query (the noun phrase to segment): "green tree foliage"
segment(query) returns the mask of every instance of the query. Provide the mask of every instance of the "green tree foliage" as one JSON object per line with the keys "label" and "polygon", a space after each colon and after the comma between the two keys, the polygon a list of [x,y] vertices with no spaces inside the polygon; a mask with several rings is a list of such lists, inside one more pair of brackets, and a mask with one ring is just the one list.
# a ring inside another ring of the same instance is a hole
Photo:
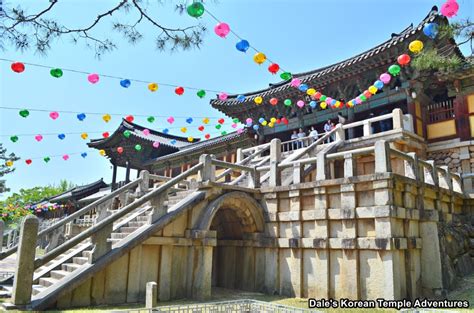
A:
{"label": "green tree foliage", "polygon": [[[434,70],[444,70],[455,69],[463,64],[463,60],[456,55],[439,53],[439,51],[434,48],[426,48],[412,60],[412,66],[419,71]],[[471,56],[473,51],[474,24],[468,19],[441,26],[440,27],[436,40],[443,40],[447,38],[455,38],[458,47],[466,44],[470,44]]]}
{"label": "green tree foliage", "polygon": [[26,215],[31,214],[31,211],[24,208],[27,204],[34,204],[66,191],[74,187],[74,184],[65,180],[61,180],[59,184],[57,185],[40,186],[26,189],[20,189],[19,192],[13,194],[4,201],[0,201],[0,216],[4,221],[11,222],[15,221]]}
{"label": "green tree foliage", "polygon": [[[15,168],[13,167],[8,167],[6,164],[7,161],[14,161],[12,162],[19,160],[19,156],[18,158],[14,153],[7,154],[7,152],[6,148],[3,148],[3,144],[1,142],[0,145],[0,178],[7,174],[14,172]],[[5,180],[0,179],[0,194],[9,191],[5,184]]]}

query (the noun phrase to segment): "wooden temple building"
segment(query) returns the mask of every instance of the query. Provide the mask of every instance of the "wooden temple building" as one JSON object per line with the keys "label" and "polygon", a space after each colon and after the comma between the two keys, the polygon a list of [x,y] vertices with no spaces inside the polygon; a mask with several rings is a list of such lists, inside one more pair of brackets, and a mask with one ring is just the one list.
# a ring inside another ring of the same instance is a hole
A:
{"label": "wooden temple building", "polygon": [[[464,57],[452,38],[441,38],[431,39],[423,34],[424,24],[434,22],[442,26],[449,21],[438,13],[434,6],[429,14],[417,25],[411,25],[398,33],[392,33],[388,40],[368,50],[343,61],[317,69],[292,75],[303,83],[344,103],[360,94],[393,64],[397,63],[397,57],[407,51],[409,43],[417,39],[421,40],[427,48],[433,47],[444,55],[456,55],[465,62],[461,68],[447,72],[418,72],[410,66],[402,67],[401,72],[367,101],[353,107],[323,110],[318,106],[313,109],[308,105],[312,98],[296,88],[290,86],[290,80],[270,85],[264,89],[243,94],[245,98],[244,102],[237,100],[237,95],[229,96],[227,100],[211,99],[211,106],[230,117],[244,121],[250,117],[255,123],[261,118],[265,119],[286,117],[289,122],[276,124],[272,127],[260,127],[256,133],[251,127],[241,134],[235,133],[205,141],[189,143],[185,138],[153,131],[150,136],[142,136],[143,127],[123,120],[115,133],[106,139],[91,140],[89,147],[104,149],[114,167],[112,183],[116,185],[116,166],[127,167],[126,181],[129,180],[129,168],[144,169],[167,176],[174,176],[190,167],[202,152],[216,154],[223,160],[234,161],[236,148],[244,148],[256,143],[254,138],[258,138],[258,143],[268,142],[273,138],[277,137],[284,141],[289,140],[293,130],[303,128],[307,134],[312,125],[321,133],[325,122],[330,119],[336,123],[338,111],[350,122],[360,121],[370,117],[391,112],[395,107],[412,116],[414,132],[426,141],[428,157],[449,166],[452,171],[471,172],[470,149],[471,141],[474,137],[474,70],[472,57]],[[139,154],[130,149],[120,154],[115,150],[119,146],[132,146],[137,143],[147,143]],[[353,137],[361,137],[363,133],[362,126],[354,131]],[[150,141],[160,141],[160,146],[157,150],[151,147]],[[307,106],[300,108],[295,105],[298,100],[304,100]],[[253,100],[258,96],[263,98],[263,103],[257,106]],[[283,99],[292,99],[293,106],[284,106]],[[131,130],[131,136],[127,139],[121,134],[125,130]],[[275,107],[269,103],[270,98],[280,99]]]}

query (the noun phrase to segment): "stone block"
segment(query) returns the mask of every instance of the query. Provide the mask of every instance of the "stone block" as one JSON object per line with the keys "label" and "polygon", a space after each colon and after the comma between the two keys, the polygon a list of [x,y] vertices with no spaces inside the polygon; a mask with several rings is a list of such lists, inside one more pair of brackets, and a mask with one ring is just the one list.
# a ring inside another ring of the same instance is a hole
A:
{"label": "stone block", "polygon": [[155,282],[148,282],[146,285],[145,309],[151,309],[156,307],[157,305],[158,296],[157,289],[158,291],[157,283]]}

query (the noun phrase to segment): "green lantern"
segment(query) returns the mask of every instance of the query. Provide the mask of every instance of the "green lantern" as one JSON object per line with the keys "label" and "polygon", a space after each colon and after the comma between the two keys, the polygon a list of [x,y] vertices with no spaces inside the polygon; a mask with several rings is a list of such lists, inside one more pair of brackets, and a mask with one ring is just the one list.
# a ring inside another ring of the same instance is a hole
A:
{"label": "green lantern", "polygon": [[238,118],[234,118],[233,121],[233,123],[240,123],[240,120]]}
{"label": "green lantern", "polygon": [[194,2],[188,6],[187,9],[187,13],[192,17],[196,18],[201,17],[204,13],[205,10],[203,4],[200,2]]}
{"label": "green lantern", "polygon": [[288,72],[284,72],[280,74],[280,78],[283,80],[288,80],[292,78],[292,74]]}
{"label": "green lantern", "polygon": [[125,130],[123,133],[123,135],[127,138],[129,138],[131,134],[132,133],[128,130]]}
{"label": "green lantern", "polygon": [[227,132],[226,131],[222,131],[221,134],[221,135],[225,136],[223,135],[227,135]]}
{"label": "green lantern", "polygon": [[10,139],[13,143],[17,142],[19,140],[18,136],[14,135],[15,136],[11,136]]}
{"label": "green lantern", "polygon": [[59,78],[63,76],[63,72],[62,70],[58,68],[55,68],[50,70],[50,75],[56,78]]}
{"label": "green lantern", "polygon": [[136,151],[141,151],[142,150],[142,146],[140,144],[136,144],[134,148],[135,148]]}
{"label": "green lantern", "polygon": [[388,69],[388,71],[391,75],[396,76],[399,74],[401,69],[399,65],[395,64],[393,65],[391,65]]}
{"label": "green lantern", "polygon": [[322,95],[320,98],[320,101],[324,101],[328,98],[327,97],[326,95]]}
{"label": "green lantern", "polygon": [[206,94],[205,90],[200,90],[197,92],[197,96],[200,98],[203,98],[207,95]]}
{"label": "green lantern", "polygon": [[221,127],[221,125],[219,124],[214,127],[219,130]]}
{"label": "green lantern", "polygon": [[27,109],[24,109],[20,111],[19,114],[20,116],[24,118],[28,117],[30,113]]}
{"label": "green lantern", "polygon": [[151,116],[147,118],[147,120],[149,123],[153,123],[155,120],[156,119],[152,116]]}
{"label": "green lantern", "polygon": [[47,157],[43,158],[44,162],[47,163],[51,160],[50,157]]}
{"label": "green lantern", "polygon": [[284,101],[284,105],[287,106],[291,106],[292,104],[292,103],[291,99],[285,99]]}

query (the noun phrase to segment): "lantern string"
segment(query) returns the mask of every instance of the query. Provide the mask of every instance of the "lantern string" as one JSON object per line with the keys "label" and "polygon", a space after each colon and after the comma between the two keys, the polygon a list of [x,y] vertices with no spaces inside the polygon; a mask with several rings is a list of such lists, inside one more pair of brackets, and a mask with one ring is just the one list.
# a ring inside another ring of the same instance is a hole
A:
{"label": "lantern string", "polygon": [[[211,89],[199,88],[191,86],[183,86],[175,84],[139,79],[123,77],[107,74],[96,73],[99,77],[103,77],[115,79],[120,80],[127,79],[133,82],[142,83],[146,84],[155,83],[160,86],[173,87],[173,88],[178,87],[182,87],[186,89],[198,91],[203,90],[208,92],[221,93],[223,90],[219,91]],[[51,66],[42,64],[26,62],[22,62],[23,64],[35,67],[50,69],[59,68],[64,72],[69,72],[78,74],[82,74],[89,75],[95,72],[89,72],[81,70],[72,69],[55,66]],[[0,61],[8,62],[13,63],[18,61],[15,60],[3,58],[0,58]],[[230,95],[234,93],[228,92]]]}

